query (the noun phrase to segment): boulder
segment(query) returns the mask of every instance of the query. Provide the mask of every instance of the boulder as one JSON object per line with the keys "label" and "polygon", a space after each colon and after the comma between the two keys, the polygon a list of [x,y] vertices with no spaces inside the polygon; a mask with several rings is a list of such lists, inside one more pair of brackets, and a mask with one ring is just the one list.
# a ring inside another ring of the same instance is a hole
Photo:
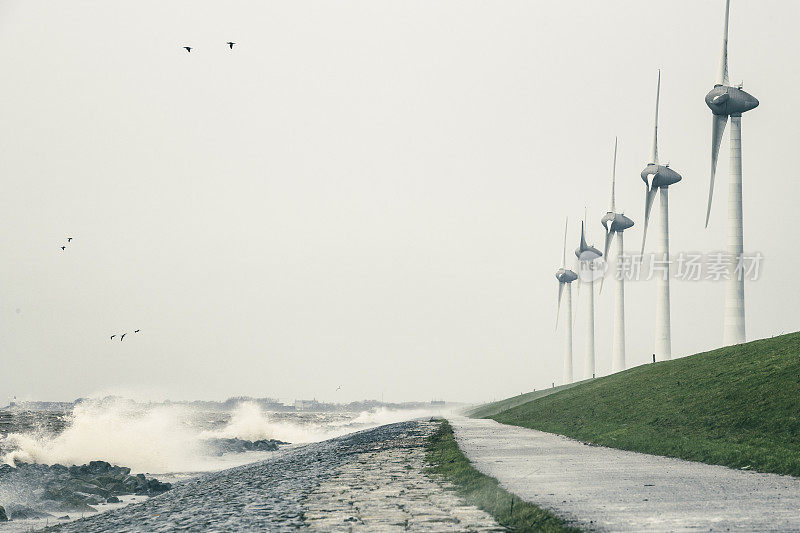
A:
{"label": "boulder", "polygon": [[3,506],[0,506],[0,522],[4,522],[8,521],[8,518],[6,514],[5,510]]}
{"label": "boulder", "polygon": [[86,503],[79,498],[75,497],[71,497],[63,501],[58,505],[57,510],[62,511],[90,512],[96,512],[97,510]]}
{"label": "boulder", "polygon": [[[16,467],[0,464],[0,486],[20,482],[36,488],[32,494],[37,509],[74,511],[83,512],[96,510],[91,506],[105,504],[110,498],[126,494],[156,495],[170,490],[173,486],[148,477],[143,474],[131,475],[128,467],[113,466],[105,461],[92,461],[88,464],[68,466],[19,463]],[[11,515],[12,508],[3,513]]]}
{"label": "boulder", "polygon": [[110,463],[103,461],[91,461],[88,466],[88,469],[90,473],[95,475],[107,473],[112,469]]}
{"label": "boulder", "polygon": [[111,496],[107,498],[106,503],[120,503],[121,501],[118,497],[114,496]]}
{"label": "boulder", "polygon": [[8,513],[8,518],[12,520],[21,520],[30,519],[47,518],[51,516],[49,513],[43,512],[27,506],[18,506],[10,509]]}
{"label": "boulder", "polygon": [[171,490],[172,486],[170,483],[166,483],[160,482],[155,479],[148,479],[136,492],[136,494],[143,495],[148,495],[162,493]]}
{"label": "boulder", "polygon": [[282,441],[271,439],[264,439],[252,441],[235,438],[214,438],[205,440],[206,445],[219,455],[227,453],[242,453],[248,451],[273,451],[277,450],[279,445],[288,444]]}

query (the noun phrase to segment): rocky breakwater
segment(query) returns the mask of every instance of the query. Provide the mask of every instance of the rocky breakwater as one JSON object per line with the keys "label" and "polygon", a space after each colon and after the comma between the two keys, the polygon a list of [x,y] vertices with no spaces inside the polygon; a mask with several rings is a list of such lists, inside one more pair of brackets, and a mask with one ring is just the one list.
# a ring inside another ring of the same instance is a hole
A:
{"label": "rocky breakwater", "polygon": [[263,461],[195,477],[179,484],[163,495],[69,523],[57,525],[52,531],[79,533],[205,531],[243,532],[260,531],[276,532],[317,531],[365,532],[418,531],[504,531],[487,513],[468,505],[424,472],[427,438],[440,426],[435,421],[410,421],[366,430],[327,441],[284,449]]}
{"label": "rocky breakwater", "polygon": [[242,453],[252,451],[277,451],[280,445],[284,445],[289,443],[273,439],[265,439],[252,441],[235,438],[213,438],[205,440],[205,444],[211,454],[218,455],[222,455],[230,453]]}
{"label": "rocky breakwater", "polygon": [[97,510],[93,506],[108,502],[119,502],[118,496],[131,494],[152,496],[170,490],[172,486],[141,474],[131,475],[130,468],[112,465],[104,461],[93,461],[88,464],[78,466],[48,465],[20,463],[13,467],[8,465],[0,465],[0,485],[3,489],[1,495],[6,501],[0,501],[4,506],[9,519],[21,519],[48,516],[50,512],[76,511],[81,512],[92,512]]}

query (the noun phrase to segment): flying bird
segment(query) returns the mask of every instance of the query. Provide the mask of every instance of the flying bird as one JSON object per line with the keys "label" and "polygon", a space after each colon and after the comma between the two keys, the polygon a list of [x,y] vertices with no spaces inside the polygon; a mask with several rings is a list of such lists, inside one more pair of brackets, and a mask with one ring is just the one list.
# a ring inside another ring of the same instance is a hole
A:
{"label": "flying bird", "polygon": [[120,341],[122,341],[127,333],[123,333],[120,338]]}
{"label": "flying bird", "polygon": [[133,332],[136,333],[137,333],[141,330],[138,329]]}
{"label": "flying bird", "polygon": [[192,47],[188,46],[184,46],[183,48],[188,52],[190,53],[192,49]]}
{"label": "flying bird", "polygon": [[338,386],[336,390],[337,391],[341,389],[341,386]]}
{"label": "flying bird", "polygon": [[68,242],[71,242],[72,238],[73,237],[68,237]]}
{"label": "flying bird", "polygon": [[227,42],[226,44],[228,45],[231,50],[236,43],[234,42]]}
{"label": "flying bird", "polygon": [[110,338],[110,340],[114,340],[112,339],[114,338],[118,335],[114,334],[116,335],[112,335]]}
{"label": "flying bird", "polygon": [[61,251],[65,250],[66,247],[64,246],[59,247],[63,250]]}

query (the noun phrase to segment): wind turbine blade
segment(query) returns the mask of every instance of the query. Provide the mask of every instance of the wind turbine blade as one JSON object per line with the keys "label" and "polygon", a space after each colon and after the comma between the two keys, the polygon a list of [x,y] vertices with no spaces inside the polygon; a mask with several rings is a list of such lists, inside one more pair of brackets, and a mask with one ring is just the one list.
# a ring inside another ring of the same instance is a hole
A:
{"label": "wind turbine blade", "polygon": [[729,85],[728,60],[728,36],[729,18],[730,0],[726,0],[723,40],[721,56],[717,81],[717,85]]}
{"label": "wind turbine blade", "polygon": [[615,136],[614,156],[613,160],[612,173],[611,201],[611,206],[610,211],[615,213],[615,176],[616,170],[617,150],[618,140]]}
{"label": "wind turbine blade", "polygon": [[[607,270],[605,270],[601,279],[598,295],[601,294],[602,294],[602,290],[604,285],[604,281],[606,277],[607,273]],[[606,265],[608,264],[606,263],[605,263]]]}
{"label": "wind turbine blade", "polygon": [[562,298],[562,294],[564,286],[564,282],[559,282],[558,293],[557,315],[556,320],[555,329],[557,330],[558,323],[559,319],[561,302]]}
{"label": "wind turbine blade", "polygon": [[607,231],[606,234],[605,240],[605,244],[603,258],[604,258],[607,263],[608,261],[608,254],[611,243],[613,240],[614,232],[610,231]]}
{"label": "wind turbine blade", "polygon": [[657,192],[658,188],[651,187],[646,193],[645,214],[644,219],[643,232],[643,236],[641,254],[644,255],[645,244],[646,240],[647,231],[649,223],[649,218],[654,199]]}
{"label": "wind turbine blade", "polygon": [[587,248],[588,246],[585,236],[585,226],[586,214],[584,218],[584,221],[581,222],[581,236],[580,247],[582,250]]}
{"label": "wind turbine blade", "polygon": [[[577,283],[576,296],[576,300],[579,302],[580,300],[580,290],[582,283],[582,278],[581,263],[576,257],[575,266],[575,271],[578,275],[578,279],[573,283]],[[575,309],[573,316],[573,324],[577,317],[578,312],[580,308],[579,303],[577,303]]]}
{"label": "wind turbine blade", "polygon": [[564,242],[563,245],[562,262],[561,267],[565,269],[566,255],[567,236],[568,222],[568,217],[566,217],[565,222]]}
{"label": "wind turbine blade", "polygon": [[659,68],[658,74],[657,93],[655,113],[654,130],[653,134],[651,150],[650,163],[654,164],[658,164],[658,152],[657,148],[658,128],[658,114],[659,110],[660,90],[660,81],[661,77]]}
{"label": "wind turbine blade", "polygon": [[604,281],[606,277],[608,270],[609,263],[608,254],[609,249],[614,237],[614,232],[608,231],[606,233],[604,253],[603,257],[605,262],[605,270],[601,279],[600,288],[598,294],[602,294],[602,290],[604,285]]}
{"label": "wind turbine blade", "polygon": [[709,221],[715,182],[715,175],[721,143],[728,119],[727,115],[712,115],[712,139],[711,168],[710,183],[706,218],[705,225],[707,228]]}

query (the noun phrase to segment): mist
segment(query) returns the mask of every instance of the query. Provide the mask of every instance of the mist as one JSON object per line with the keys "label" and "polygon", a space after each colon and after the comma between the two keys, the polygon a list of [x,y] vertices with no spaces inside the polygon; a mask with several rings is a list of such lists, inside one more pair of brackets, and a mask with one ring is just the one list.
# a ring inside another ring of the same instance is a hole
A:
{"label": "mist", "polygon": [[[637,224],[626,233],[626,246],[635,252],[641,241],[644,190],[639,174],[649,154],[657,68],[662,70],[659,154],[685,177],[671,189],[671,251],[717,252],[725,247],[727,139],[723,145],[710,228],[703,230],[710,160],[710,118],[703,100],[716,75],[722,26],[720,1],[607,0],[478,2],[470,0],[233,2],[78,1],[68,2],[6,1],[0,9],[0,67],[4,73],[3,170],[0,235],[0,399],[68,400],[114,394],[135,398],[218,399],[241,395],[344,402],[362,399],[482,401],[561,383],[562,334],[553,331],[564,216],[570,216],[569,250],[578,244],[578,222],[587,208],[590,244],[601,245],[600,218],[607,208],[614,137],[618,135],[617,204]],[[738,1],[731,19],[730,74],[762,103],[743,119],[745,250],[764,254],[761,277],[745,286],[749,339],[800,329],[795,306],[800,288],[791,281],[800,253],[793,245],[800,174],[788,161],[798,143],[798,107],[783,105],[800,75],[785,59],[800,47],[798,2]],[[672,284],[673,355],[684,356],[722,344],[723,282],[684,282]],[[626,284],[628,366],[651,360],[656,285],[643,281]],[[597,374],[610,373],[612,291],[607,288],[596,300]],[[142,436],[166,428],[177,413],[169,410],[140,418]],[[84,443],[77,434],[35,452],[67,458]],[[585,311],[582,302],[575,327],[576,379],[581,379]],[[677,38],[653,37],[652,28],[675,28]],[[193,443],[196,433],[173,435]],[[109,338],[128,332],[123,343]],[[134,466],[134,455],[118,461]]]}

